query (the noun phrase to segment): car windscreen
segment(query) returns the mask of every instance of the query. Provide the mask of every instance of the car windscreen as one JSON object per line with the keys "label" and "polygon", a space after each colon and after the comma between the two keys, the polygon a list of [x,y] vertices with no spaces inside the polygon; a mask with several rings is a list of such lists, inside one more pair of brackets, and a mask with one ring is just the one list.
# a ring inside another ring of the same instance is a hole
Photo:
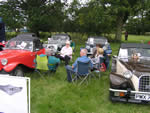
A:
{"label": "car windscreen", "polygon": [[137,56],[144,57],[150,57],[150,49],[138,48],[123,48],[125,49],[120,49],[119,53],[119,57],[123,58],[130,57],[131,57],[133,53],[137,53],[139,55]]}
{"label": "car windscreen", "polygon": [[65,36],[52,36],[52,39],[55,40],[67,40],[69,38]]}
{"label": "car windscreen", "polygon": [[4,49],[20,49],[32,51],[33,47],[33,42],[31,41],[16,41],[12,40],[14,41],[8,41],[8,42],[5,47]]}
{"label": "car windscreen", "polygon": [[94,38],[88,38],[88,43],[93,44],[100,44],[104,45],[107,41],[107,39]]}

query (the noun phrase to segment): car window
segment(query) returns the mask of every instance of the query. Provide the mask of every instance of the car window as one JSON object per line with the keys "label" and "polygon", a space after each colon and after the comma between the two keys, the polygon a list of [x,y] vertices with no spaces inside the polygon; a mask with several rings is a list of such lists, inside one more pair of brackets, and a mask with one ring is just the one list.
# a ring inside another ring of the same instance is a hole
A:
{"label": "car window", "polygon": [[69,37],[67,36],[52,36],[52,39],[55,40],[69,40]]}
{"label": "car window", "polygon": [[88,43],[93,44],[94,44],[94,39],[92,38],[88,38]]}
{"label": "car window", "polygon": [[28,50],[32,51],[33,45],[34,44],[30,41],[10,41],[6,44],[5,49],[21,49]]}
{"label": "car window", "polygon": [[150,57],[150,50],[149,49],[137,48],[128,48],[126,49],[120,49],[119,53],[119,57],[131,57],[131,56],[133,53],[137,53],[139,55],[137,56],[144,57]]}
{"label": "car window", "polygon": [[120,47],[119,56],[121,58],[128,58],[128,50],[126,49],[121,49]]}
{"label": "car window", "polygon": [[88,38],[88,41],[86,41],[90,44],[101,44],[103,47],[107,41],[106,39],[96,38]]}
{"label": "car window", "polygon": [[65,36],[61,36],[61,40],[65,40],[69,39],[69,38]]}
{"label": "car window", "polygon": [[57,36],[52,36],[53,41],[54,40],[58,40],[60,38]]}
{"label": "car window", "polygon": [[34,51],[36,51],[36,49],[42,49],[43,47],[41,42],[39,41],[41,40],[35,40],[34,43]]}

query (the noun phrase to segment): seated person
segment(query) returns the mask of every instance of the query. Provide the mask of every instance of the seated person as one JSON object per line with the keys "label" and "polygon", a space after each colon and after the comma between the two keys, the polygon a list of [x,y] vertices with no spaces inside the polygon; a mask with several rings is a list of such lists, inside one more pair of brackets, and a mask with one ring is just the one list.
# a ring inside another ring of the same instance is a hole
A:
{"label": "seated person", "polygon": [[[55,72],[60,62],[60,59],[55,57],[56,56],[50,56],[52,55],[51,51],[47,50],[46,49],[46,54],[42,54],[38,55],[41,57],[46,56],[48,56],[48,67],[50,71],[54,71]],[[35,64],[36,62],[36,60],[34,59]]]}
{"label": "seated person", "polygon": [[94,66],[94,69],[97,69],[98,67],[98,65],[100,61],[99,62],[100,58],[100,57],[104,57],[103,54],[104,54],[104,50],[101,48],[97,48],[95,55],[94,53],[93,56],[91,59]]}
{"label": "seated person", "polygon": [[78,57],[74,64],[71,66],[67,65],[66,68],[67,74],[67,78],[68,82],[72,82],[72,74],[76,72],[77,72],[77,61],[86,62],[90,61],[90,67],[92,70],[93,66],[93,65],[91,61],[87,56],[87,50],[85,49],[81,49],[80,54],[81,57]]}
{"label": "seated person", "polygon": [[139,57],[137,53],[134,53],[130,56],[134,59],[138,59]]}
{"label": "seated person", "polygon": [[69,61],[72,57],[72,48],[70,46],[70,41],[66,41],[66,45],[61,49],[60,54],[61,55],[57,55],[55,56],[61,59],[59,60],[64,60],[65,61],[65,65],[68,65]]}
{"label": "seated person", "polygon": [[96,44],[96,48],[94,48],[93,53],[94,54],[90,57],[95,57],[95,53],[96,54],[98,49],[103,47],[100,45],[102,44]]}
{"label": "seated person", "polygon": [[57,68],[60,63],[60,59],[55,57],[56,56],[52,56],[52,52],[50,50],[46,50],[46,54],[48,57],[48,66],[49,70],[54,71],[55,72]]}
{"label": "seated person", "polygon": [[132,59],[130,59],[134,62],[138,62],[139,60],[139,55],[137,53],[133,53],[131,56]]}

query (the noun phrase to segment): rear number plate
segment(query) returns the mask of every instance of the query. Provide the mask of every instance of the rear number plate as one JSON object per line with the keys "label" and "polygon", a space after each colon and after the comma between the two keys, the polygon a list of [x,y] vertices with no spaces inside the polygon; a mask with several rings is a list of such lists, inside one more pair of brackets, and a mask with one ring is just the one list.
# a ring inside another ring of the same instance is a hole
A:
{"label": "rear number plate", "polygon": [[135,94],[135,99],[140,100],[145,100],[150,101],[150,95],[148,94]]}

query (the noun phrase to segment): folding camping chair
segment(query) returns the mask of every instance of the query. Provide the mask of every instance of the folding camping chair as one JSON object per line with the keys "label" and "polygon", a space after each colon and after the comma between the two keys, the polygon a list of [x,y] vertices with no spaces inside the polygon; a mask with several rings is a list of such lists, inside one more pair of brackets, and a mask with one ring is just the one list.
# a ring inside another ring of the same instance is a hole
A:
{"label": "folding camping chair", "polygon": [[75,42],[71,42],[71,46],[74,53],[75,51]]}
{"label": "folding camping chair", "polygon": [[99,57],[99,63],[97,64],[97,68],[94,72],[98,73],[99,79],[101,75],[101,72],[105,72],[106,71],[106,67],[104,63],[104,57]]}
{"label": "folding camping chair", "polygon": [[73,82],[78,80],[76,79],[80,79],[82,81],[78,84],[80,85],[85,81],[87,81],[87,85],[88,84],[88,80],[87,79],[91,73],[90,68],[90,61],[86,62],[84,62],[78,61],[77,64],[77,73],[76,71],[75,76],[72,80]]}
{"label": "folding camping chair", "polygon": [[37,55],[36,58],[36,66],[35,71],[38,72],[41,77],[43,77],[43,75],[44,75],[50,71],[48,67],[48,59],[46,55],[40,56],[41,55]]}

